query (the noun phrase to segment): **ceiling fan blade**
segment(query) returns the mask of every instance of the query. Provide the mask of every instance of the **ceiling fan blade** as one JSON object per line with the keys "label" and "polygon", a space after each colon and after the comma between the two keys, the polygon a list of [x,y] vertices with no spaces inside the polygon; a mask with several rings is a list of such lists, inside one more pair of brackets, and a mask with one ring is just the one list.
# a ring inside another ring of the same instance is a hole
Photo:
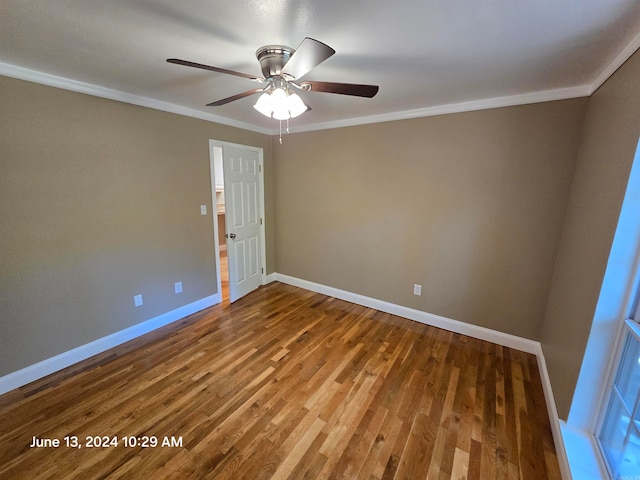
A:
{"label": "ceiling fan blade", "polygon": [[263,88],[257,88],[255,89],[249,90],[242,93],[237,94],[208,104],[205,106],[220,106],[246,97],[258,93],[265,91]]}
{"label": "ceiling fan blade", "polygon": [[303,88],[309,88],[310,91],[315,92],[332,93],[337,94],[357,96],[371,98],[375,96],[379,90],[379,86],[373,85],[356,84],[315,81],[305,81],[300,84]]}
{"label": "ceiling fan blade", "polygon": [[266,80],[264,78],[253,75],[217,67],[207,65],[193,62],[185,60],[171,58],[166,60],[169,63],[197,68],[241,77],[256,81],[264,82]]}
{"label": "ceiling fan blade", "polygon": [[323,43],[308,37],[304,39],[284,66],[281,73],[284,75],[288,75],[296,79],[300,78],[312,69],[330,57],[335,53],[334,49]]}

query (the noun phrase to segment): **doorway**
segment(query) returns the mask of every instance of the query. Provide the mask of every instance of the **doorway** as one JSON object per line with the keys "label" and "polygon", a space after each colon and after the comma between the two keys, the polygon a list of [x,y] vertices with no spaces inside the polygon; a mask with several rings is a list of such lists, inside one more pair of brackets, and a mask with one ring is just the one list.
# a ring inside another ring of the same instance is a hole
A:
{"label": "doorway", "polygon": [[264,182],[263,171],[263,148],[236,144],[214,140],[210,140],[210,170],[211,176],[214,234],[217,282],[220,301],[232,303],[266,283],[265,264]]}

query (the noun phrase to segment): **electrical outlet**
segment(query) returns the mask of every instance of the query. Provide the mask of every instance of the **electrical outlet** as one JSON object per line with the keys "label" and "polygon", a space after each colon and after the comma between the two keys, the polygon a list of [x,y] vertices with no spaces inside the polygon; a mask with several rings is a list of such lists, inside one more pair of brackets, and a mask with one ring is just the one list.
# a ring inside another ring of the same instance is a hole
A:
{"label": "electrical outlet", "polygon": [[414,295],[421,296],[422,285],[414,284],[413,293]]}
{"label": "electrical outlet", "polygon": [[143,301],[142,296],[141,294],[134,296],[134,303],[135,307],[138,307],[143,305]]}
{"label": "electrical outlet", "polygon": [[183,292],[182,291],[182,282],[176,282],[174,285],[174,290],[176,294]]}

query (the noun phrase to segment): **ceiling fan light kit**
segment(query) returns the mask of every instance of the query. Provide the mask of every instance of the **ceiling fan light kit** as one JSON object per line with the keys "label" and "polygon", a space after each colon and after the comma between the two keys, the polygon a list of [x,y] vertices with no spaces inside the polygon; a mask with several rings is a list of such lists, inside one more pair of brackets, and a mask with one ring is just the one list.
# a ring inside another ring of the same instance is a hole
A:
{"label": "ceiling fan light kit", "polygon": [[378,86],[370,85],[312,81],[300,81],[300,79],[315,67],[333,55],[335,50],[323,43],[306,36],[297,49],[279,45],[266,45],[255,51],[264,77],[257,76],[179,59],[167,59],[167,62],[241,77],[254,81],[268,84],[263,88],[256,88],[207,104],[207,106],[221,106],[257,93],[263,93],[254,105],[256,110],[266,116],[281,121],[297,117],[310,109],[298,94],[292,91],[292,87],[304,91],[311,91],[372,98],[378,91]]}
{"label": "ceiling fan light kit", "polygon": [[254,105],[255,109],[264,115],[279,120],[286,120],[297,117],[308,110],[309,108],[295,92],[290,92],[286,81],[281,76],[273,79],[267,88],[265,88],[262,94]]}

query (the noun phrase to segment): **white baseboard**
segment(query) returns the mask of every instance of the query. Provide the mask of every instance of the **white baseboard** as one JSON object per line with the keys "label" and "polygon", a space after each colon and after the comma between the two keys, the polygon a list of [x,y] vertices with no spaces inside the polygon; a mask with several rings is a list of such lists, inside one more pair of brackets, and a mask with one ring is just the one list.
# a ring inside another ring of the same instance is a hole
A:
{"label": "white baseboard", "polygon": [[4,376],[0,378],[0,395],[14,389],[15,389],[86,359],[173,322],[184,318],[198,311],[221,302],[221,294],[217,293],[176,309],[96,340],[17,371]]}
{"label": "white baseboard", "polygon": [[559,421],[555,402],[542,349],[540,342],[535,341],[459,321],[422,311],[384,301],[279,273],[274,273],[275,280],[281,282],[354,303],[457,333],[483,340],[536,355],[555,445],[562,476],[564,480],[572,479]]}
{"label": "white baseboard", "polygon": [[444,329],[526,352],[536,354],[540,351],[540,343],[535,341],[509,334],[455,320],[426,312],[358,294],[278,273],[275,273],[275,280],[291,285],[361,305],[429,325]]}
{"label": "white baseboard", "polygon": [[[433,326],[519,350],[536,355],[557,454],[563,479],[568,480],[572,479],[555,402],[541,345],[539,342],[474,325],[347,291],[290,276],[278,273],[273,273],[265,276],[266,283],[277,281],[354,303]],[[62,369],[168,324],[186,317],[198,311],[221,302],[221,294],[218,293],[110,335],[7,375],[0,378],[0,395]]]}
{"label": "white baseboard", "polygon": [[561,422],[558,416],[556,405],[542,347],[539,343],[539,350],[535,353],[537,358],[538,368],[540,375],[546,403],[559,465],[563,480],[572,480],[572,475],[568,455],[565,446],[564,437],[562,433]]}

